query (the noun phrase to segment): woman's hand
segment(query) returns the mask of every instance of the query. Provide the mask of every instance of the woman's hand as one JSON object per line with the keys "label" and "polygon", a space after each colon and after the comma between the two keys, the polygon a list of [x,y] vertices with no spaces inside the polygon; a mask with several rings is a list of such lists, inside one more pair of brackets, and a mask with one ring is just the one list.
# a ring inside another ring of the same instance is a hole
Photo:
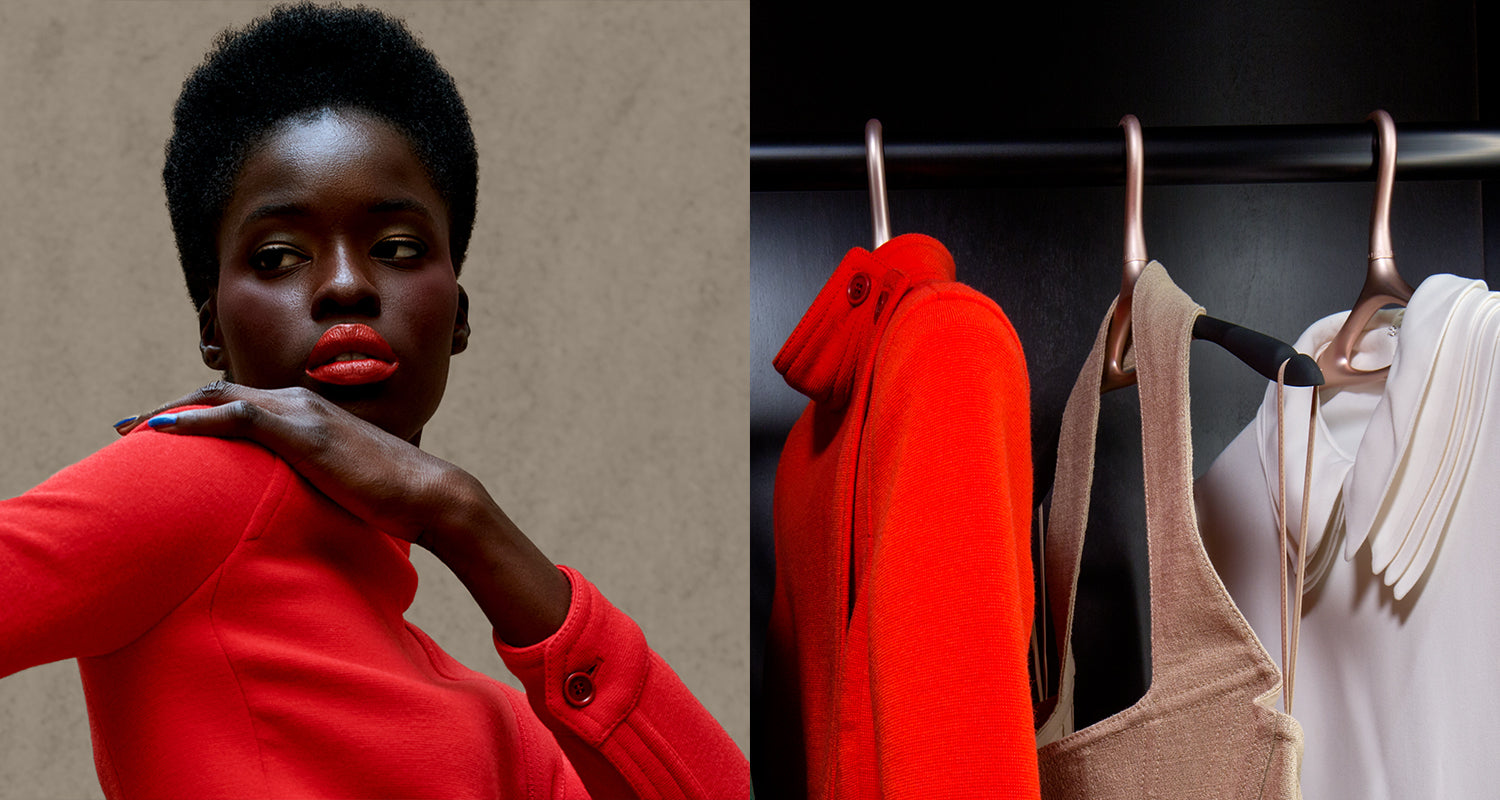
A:
{"label": "woman's hand", "polygon": [[[144,423],[169,433],[241,438],[257,442],[285,460],[296,472],[340,506],[378,530],[425,547],[452,569],[469,589],[504,641],[517,647],[535,643],[553,633],[566,617],[571,591],[566,578],[505,515],[479,481],[461,469],[357,417],[315,393],[302,388],[263,390],[217,381],[116,427],[122,435]],[[194,405],[212,406],[163,415],[168,409]]]}
{"label": "woman's hand", "polygon": [[[354,515],[386,533],[428,547],[435,532],[428,527],[472,489],[463,471],[347,412],[313,392],[300,388],[262,390],[216,381],[117,428],[121,435],[144,423],[165,432],[251,439],[277,454],[318,489]],[[204,404],[214,407],[164,414],[167,409]]]}

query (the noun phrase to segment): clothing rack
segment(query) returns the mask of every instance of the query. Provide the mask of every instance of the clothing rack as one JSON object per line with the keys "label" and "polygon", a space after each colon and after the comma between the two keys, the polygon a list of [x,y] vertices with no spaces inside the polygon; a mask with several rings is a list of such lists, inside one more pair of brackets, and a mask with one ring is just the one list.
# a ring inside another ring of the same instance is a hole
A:
{"label": "clothing rack", "polygon": [[[1376,130],[1372,124],[1213,126],[1144,128],[1145,183],[1157,185],[1364,181],[1375,179]],[[1125,180],[1124,134],[1119,128],[1103,128],[977,142],[885,142],[886,180],[890,189],[1118,185]],[[1479,180],[1500,178],[1500,127],[1475,123],[1411,124],[1397,125],[1397,180]],[[861,141],[844,144],[751,144],[751,191],[866,190],[866,151]]]}

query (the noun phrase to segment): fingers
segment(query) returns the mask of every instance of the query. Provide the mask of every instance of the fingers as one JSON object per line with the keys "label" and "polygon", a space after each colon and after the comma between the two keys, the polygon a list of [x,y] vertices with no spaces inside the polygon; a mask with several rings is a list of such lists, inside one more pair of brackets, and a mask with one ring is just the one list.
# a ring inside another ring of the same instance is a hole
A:
{"label": "fingers", "polygon": [[[247,400],[233,400],[222,405],[143,417],[151,428],[177,434],[215,436],[225,438],[240,438],[260,443],[293,464],[303,456],[309,438],[305,433],[298,435],[294,423],[277,413]],[[196,404],[189,399],[187,405]]]}
{"label": "fingers", "polygon": [[123,436],[143,423],[161,414],[169,409],[192,405],[221,405],[239,400],[251,400],[261,391],[220,380],[216,380],[180,398],[158,406],[149,412],[122,420],[114,425],[116,432]]}

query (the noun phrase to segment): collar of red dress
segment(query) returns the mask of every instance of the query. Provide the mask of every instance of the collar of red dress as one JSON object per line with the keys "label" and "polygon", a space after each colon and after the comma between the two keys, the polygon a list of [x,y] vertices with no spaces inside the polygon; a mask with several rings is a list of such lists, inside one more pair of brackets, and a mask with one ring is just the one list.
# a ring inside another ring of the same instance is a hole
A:
{"label": "collar of red dress", "polygon": [[931,281],[955,281],[954,259],[940,241],[921,234],[906,234],[890,240],[872,252],[859,248],[849,250],[773,361],[776,369],[784,376],[788,384],[816,402],[836,409],[848,403],[860,365],[878,340],[880,331],[891,316],[897,302],[912,286]]}

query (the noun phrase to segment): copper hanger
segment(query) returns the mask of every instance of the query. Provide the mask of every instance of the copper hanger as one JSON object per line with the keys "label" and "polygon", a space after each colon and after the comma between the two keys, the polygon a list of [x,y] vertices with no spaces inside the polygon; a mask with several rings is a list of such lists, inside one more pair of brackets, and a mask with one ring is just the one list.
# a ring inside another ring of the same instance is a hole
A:
{"label": "copper hanger", "polygon": [[1126,202],[1124,236],[1124,255],[1121,288],[1109,328],[1106,341],[1104,373],[1101,386],[1101,393],[1128,386],[1136,382],[1135,370],[1126,370],[1123,365],[1124,357],[1130,338],[1133,286],[1147,263],[1143,224],[1142,204],[1144,177],[1143,140],[1140,123],[1134,115],[1126,114],[1119,123],[1125,132],[1126,178]]}
{"label": "copper hanger", "polygon": [[1317,360],[1330,386],[1342,386],[1385,376],[1389,366],[1373,370],[1361,370],[1353,367],[1351,361],[1356,342],[1374,313],[1386,305],[1406,305],[1414,290],[1398,273],[1395,262],[1389,221],[1391,198],[1395,174],[1397,148],[1395,127],[1391,116],[1383,110],[1376,110],[1367,118],[1377,123],[1376,156],[1377,179],[1375,196],[1372,208],[1366,278],[1360,293],[1346,321]]}
{"label": "copper hanger", "polygon": [[[1110,324],[1106,340],[1105,363],[1100,394],[1136,383],[1136,371],[1123,368],[1124,355],[1130,340],[1132,299],[1134,284],[1148,262],[1144,237],[1142,204],[1144,177],[1143,138],[1138,118],[1128,114],[1119,122],[1125,133],[1126,175],[1126,201],[1123,263],[1121,289]],[[1310,386],[1323,384],[1323,377],[1312,358],[1298,352],[1291,346],[1275,338],[1227,321],[1200,314],[1195,320],[1192,333],[1194,339],[1210,341],[1220,345],[1269,380],[1277,380],[1278,369],[1283,363],[1287,364],[1283,382],[1288,386]]]}
{"label": "copper hanger", "polygon": [[890,229],[883,147],[883,133],[881,124],[878,119],[869,119],[865,129],[865,138],[873,230],[874,247],[878,248],[890,239]]}

